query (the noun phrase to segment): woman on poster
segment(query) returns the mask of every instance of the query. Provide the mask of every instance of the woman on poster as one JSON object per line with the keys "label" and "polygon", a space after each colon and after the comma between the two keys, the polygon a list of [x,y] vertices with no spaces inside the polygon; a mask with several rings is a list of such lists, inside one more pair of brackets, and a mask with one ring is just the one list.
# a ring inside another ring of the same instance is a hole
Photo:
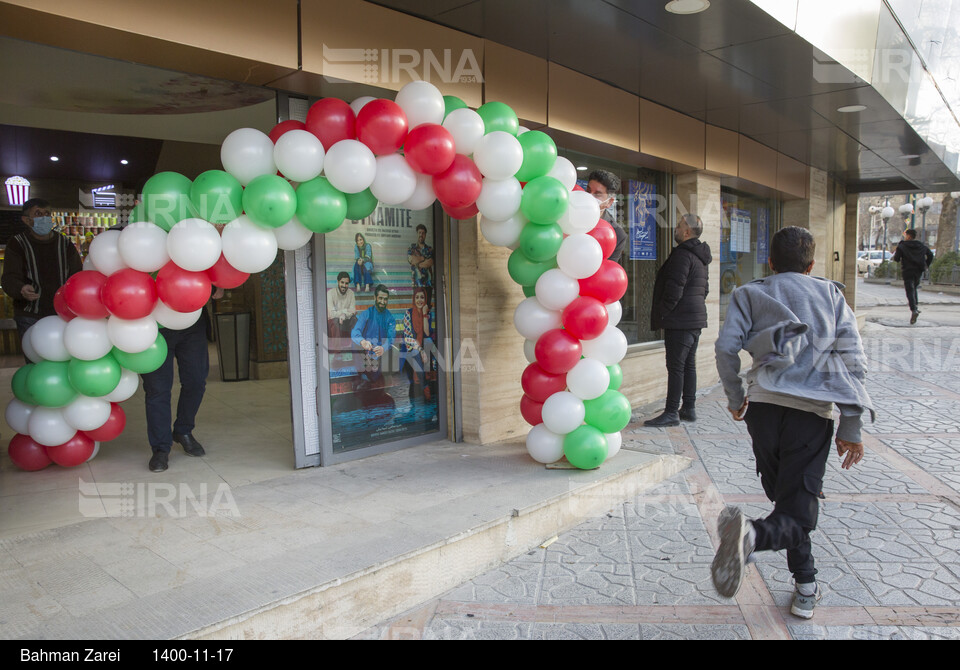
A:
{"label": "woman on poster", "polygon": [[371,288],[373,273],[372,248],[370,244],[366,242],[364,236],[358,232],[355,237],[355,263],[353,273],[353,278],[357,292],[364,291],[369,292]]}
{"label": "woman on poster", "polygon": [[426,379],[426,373],[430,366],[430,357],[429,353],[435,339],[435,335],[431,310],[428,302],[425,288],[419,287],[414,289],[411,308],[405,311],[402,323],[404,348],[406,352],[405,359],[412,372],[412,380],[411,398],[421,394],[426,400],[430,400],[431,392]]}

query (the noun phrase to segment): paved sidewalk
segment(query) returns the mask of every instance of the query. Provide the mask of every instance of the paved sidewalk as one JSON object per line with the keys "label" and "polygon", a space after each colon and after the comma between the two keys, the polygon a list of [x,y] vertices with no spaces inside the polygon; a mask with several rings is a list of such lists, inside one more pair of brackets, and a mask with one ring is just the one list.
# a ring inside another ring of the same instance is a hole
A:
{"label": "paved sidewalk", "polygon": [[826,594],[809,622],[788,613],[793,590],[783,553],[761,553],[735,600],[722,599],[713,589],[708,571],[717,545],[715,520],[723,504],[740,504],[750,516],[765,516],[771,508],[756,476],[746,427],[730,420],[719,386],[704,394],[698,405],[698,422],[668,429],[643,429],[639,412],[625,434],[625,449],[679,454],[694,459],[693,466],[657,487],[498,568],[359,636],[363,638],[489,639],[694,639],[960,638],[960,356],[960,307],[925,303],[920,324],[910,328],[906,310],[886,307],[877,299],[862,332],[871,367],[869,388],[878,407],[878,421],[866,428],[866,459],[850,471],[841,470],[836,455],[828,461],[819,526],[813,537],[820,581]]}

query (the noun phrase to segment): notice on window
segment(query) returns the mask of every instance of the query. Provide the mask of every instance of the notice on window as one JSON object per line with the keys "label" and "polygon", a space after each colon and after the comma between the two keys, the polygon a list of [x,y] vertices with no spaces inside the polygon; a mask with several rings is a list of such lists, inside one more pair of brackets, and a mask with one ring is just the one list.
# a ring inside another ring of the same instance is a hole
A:
{"label": "notice on window", "polygon": [[731,244],[730,248],[732,252],[741,253],[749,253],[751,250],[751,241],[750,237],[751,223],[750,211],[746,210],[734,209],[731,212]]}
{"label": "notice on window", "polygon": [[758,211],[757,232],[757,264],[763,266],[768,265],[769,253],[769,210],[761,207]]}
{"label": "notice on window", "polygon": [[655,185],[634,180],[628,180],[628,219],[630,239],[629,259],[634,260],[656,260],[656,214],[657,210]]}

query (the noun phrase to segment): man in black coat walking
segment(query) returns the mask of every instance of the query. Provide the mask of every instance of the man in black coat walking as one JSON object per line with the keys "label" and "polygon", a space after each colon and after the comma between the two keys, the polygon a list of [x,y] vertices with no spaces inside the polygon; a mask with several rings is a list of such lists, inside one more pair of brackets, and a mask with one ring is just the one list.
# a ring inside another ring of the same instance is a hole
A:
{"label": "man in black coat walking", "polygon": [[918,287],[923,273],[933,260],[933,253],[924,243],[916,239],[916,229],[906,229],[904,233],[904,238],[898,245],[894,255],[892,261],[901,263],[901,272],[908,303],[911,313],[910,323],[915,324],[919,315],[918,302]]}
{"label": "man in black coat walking", "polygon": [[664,413],[655,418],[645,421],[646,426],[662,427],[679,425],[680,420],[695,421],[695,396],[697,388],[696,355],[701,330],[707,326],[707,311],[705,301],[709,291],[707,266],[713,260],[709,246],[699,239],[703,228],[701,219],[693,214],[686,214],[678,220],[674,234],[677,245],[658,272],[654,287],[651,315],[651,330],[663,329],[668,377],[667,395]]}

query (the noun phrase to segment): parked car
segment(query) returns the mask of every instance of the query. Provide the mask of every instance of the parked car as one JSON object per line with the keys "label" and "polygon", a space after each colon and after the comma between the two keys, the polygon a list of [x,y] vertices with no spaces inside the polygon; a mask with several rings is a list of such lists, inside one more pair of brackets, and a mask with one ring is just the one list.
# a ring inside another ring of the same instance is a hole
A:
{"label": "parked car", "polygon": [[868,272],[868,268],[876,269],[884,259],[888,261],[892,259],[893,255],[890,251],[873,250],[866,252],[861,252],[862,255],[857,258],[857,272],[865,276]]}

